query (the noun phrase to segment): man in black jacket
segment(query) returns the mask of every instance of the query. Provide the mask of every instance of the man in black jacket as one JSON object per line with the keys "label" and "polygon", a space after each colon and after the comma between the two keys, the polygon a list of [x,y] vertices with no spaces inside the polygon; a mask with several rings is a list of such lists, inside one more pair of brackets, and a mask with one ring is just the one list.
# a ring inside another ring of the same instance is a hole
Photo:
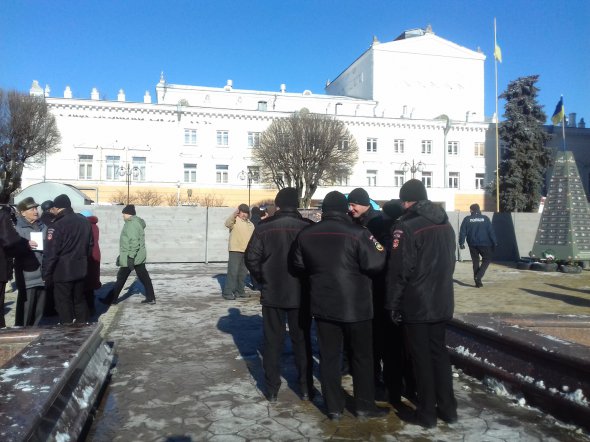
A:
{"label": "man in black jacket", "polygon": [[48,229],[45,254],[43,264],[43,279],[47,285],[53,285],[54,289],[55,307],[58,313],[61,324],[84,323],[88,321],[89,317],[88,307],[84,295],[84,282],[87,271],[87,262],[92,250],[92,236],[90,223],[81,215],[74,213],[68,195],[62,194],[55,198],[54,205],[57,210],[56,218]]}
{"label": "man in black jacket", "polygon": [[417,394],[416,412],[413,418],[417,424],[427,428],[436,426],[437,416],[448,422],[455,422],[457,418],[457,405],[453,389],[451,365],[445,342],[446,323],[452,318],[454,309],[453,275],[455,264],[455,234],[445,211],[428,200],[426,190],[421,180],[411,179],[400,188],[400,196],[405,212],[399,219],[395,226],[388,265],[386,301],[385,308],[391,312],[391,321],[403,324],[404,334],[414,370]]}
{"label": "man in black jacket", "polygon": [[295,364],[298,371],[302,400],[311,400],[313,392],[312,358],[310,336],[311,317],[309,311],[309,304],[308,294],[304,292],[300,279],[288,271],[288,255],[293,242],[300,230],[314,222],[302,217],[297,210],[298,202],[298,194],[295,188],[284,188],[279,191],[275,199],[275,204],[279,209],[274,216],[265,221],[259,222],[245,252],[245,262],[246,266],[261,288],[261,297],[264,339],[263,367],[265,372],[266,396],[270,402],[275,402],[281,382],[280,377],[280,362],[285,332],[285,321],[287,321],[294,354]]}
{"label": "man in black jacket", "polygon": [[320,367],[322,390],[329,418],[333,420],[339,420],[344,410],[344,398],[341,385],[341,348],[347,349],[353,377],[356,414],[359,418],[384,416],[389,410],[376,408],[373,377],[372,324],[373,310],[371,277],[383,269],[386,259],[384,248],[368,230],[352,223],[348,214],[348,201],[342,193],[335,191],[327,194],[322,205],[322,221],[306,228],[299,233],[293,247],[292,263],[295,268],[307,275],[310,285],[311,312],[316,321],[320,351]]}
{"label": "man in black jacket", "polygon": [[[491,262],[494,250],[497,245],[497,239],[491,222],[489,218],[481,213],[480,206],[476,203],[470,206],[470,216],[464,218],[460,227],[459,244],[461,249],[466,248],[464,244],[466,239],[468,244],[473,266],[474,281],[477,288],[483,287],[482,279],[488,267]],[[480,266],[480,254],[482,259]]]}

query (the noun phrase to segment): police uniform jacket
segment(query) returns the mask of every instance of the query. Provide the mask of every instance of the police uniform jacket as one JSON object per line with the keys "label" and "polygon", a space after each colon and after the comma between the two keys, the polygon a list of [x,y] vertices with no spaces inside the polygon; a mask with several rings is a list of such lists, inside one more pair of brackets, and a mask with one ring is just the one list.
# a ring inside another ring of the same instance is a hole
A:
{"label": "police uniform jacket", "polygon": [[388,264],[385,309],[401,311],[403,321],[409,323],[426,323],[443,321],[452,319],[454,308],[453,275],[455,264],[455,234],[445,211],[439,206],[426,200],[418,202],[409,208],[396,224],[393,232],[392,243]]}
{"label": "police uniform jacket", "polygon": [[466,238],[469,246],[473,247],[478,246],[483,246],[492,247],[497,245],[497,241],[491,221],[488,217],[479,213],[475,213],[475,214],[465,217],[461,223],[459,239],[459,245],[463,246]]}
{"label": "police uniform jacket", "polygon": [[355,322],[373,319],[372,284],[370,277],[383,269],[386,258],[384,248],[367,229],[353,223],[347,214],[338,212],[325,212],[321,221],[302,230],[295,241],[292,256],[292,266],[309,276],[311,313],[316,318],[341,322]]}
{"label": "police uniform jacket", "polygon": [[59,213],[47,231],[47,238],[45,246],[45,253],[43,263],[43,279],[47,282],[69,282],[83,279],[87,273],[87,262],[92,250],[92,236],[90,224],[84,216],[74,213],[71,208],[66,208]]}
{"label": "police uniform jacket", "polygon": [[261,285],[261,296],[260,301],[263,306],[282,308],[299,308],[301,304],[302,286],[300,279],[294,272],[288,270],[288,263],[289,251],[297,235],[303,228],[314,223],[310,220],[302,217],[296,209],[287,208],[278,210],[272,217],[258,223],[245,252],[245,264],[250,272]]}

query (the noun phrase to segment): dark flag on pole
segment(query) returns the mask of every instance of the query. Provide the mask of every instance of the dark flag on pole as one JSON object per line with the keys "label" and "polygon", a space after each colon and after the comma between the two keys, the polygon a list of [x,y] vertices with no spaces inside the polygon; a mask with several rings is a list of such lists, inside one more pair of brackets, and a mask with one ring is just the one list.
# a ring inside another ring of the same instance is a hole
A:
{"label": "dark flag on pole", "polygon": [[551,119],[553,124],[553,125],[557,125],[564,120],[565,112],[563,102],[563,96],[562,96],[556,106],[555,110]]}

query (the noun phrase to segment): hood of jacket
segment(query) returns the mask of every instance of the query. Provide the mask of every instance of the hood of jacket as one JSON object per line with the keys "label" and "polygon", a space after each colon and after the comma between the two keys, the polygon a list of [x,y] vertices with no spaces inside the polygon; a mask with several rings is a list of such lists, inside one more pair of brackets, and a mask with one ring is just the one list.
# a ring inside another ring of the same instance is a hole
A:
{"label": "hood of jacket", "polygon": [[92,215],[92,216],[87,217],[88,221],[92,224],[97,224],[99,220],[97,216]]}
{"label": "hood of jacket", "polygon": [[408,214],[413,213],[422,216],[430,221],[435,224],[443,224],[449,219],[444,209],[439,205],[435,204],[428,200],[424,200],[418,202],[412,206],[408,210]]}
{"label": "hood of jacket", "polygon": [[139,223],[145,230],[146,225],[145,221],[141,218],[138,216],[134,215],[125,221],[126,222],[135,222]]}

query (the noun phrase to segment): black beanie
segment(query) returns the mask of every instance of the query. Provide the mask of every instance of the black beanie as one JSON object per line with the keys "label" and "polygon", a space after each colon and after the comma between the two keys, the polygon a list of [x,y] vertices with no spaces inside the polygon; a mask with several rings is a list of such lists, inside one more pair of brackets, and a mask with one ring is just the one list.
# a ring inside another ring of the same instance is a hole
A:
{"label": "black beanie", "polygon": [[297,208],[299,205],[298,193],[296,189],[291,187],[287,187],[280,190],[277,194],[274,201],[276,206],[282,209],[285,208]]}
{"label": "black beanie", "polygon": [[61,194],[54,199],[53,203],[54,207],[60,209],[67,208],[71,208],[71,202],[68,196],[64,194]]}
{"label": "black beanie", "polygon": [[383,205],[382,209],[385,214],[392,220],[396,220],[403,214],[404,210],[402,206],[402,201],[398,199],[393,199],[388,201]]}
{"label": "black beanie", "polygon": [[322,205],[322,212],[335,211],[346,213],[348,212],[348,201],[344,194],[338,191],[332,191],[327,194],[324,199]]}
{"label": "black beanie", "polygon": [[399,197],[402,201],[407,202],[415,202],[424,200],[428,200],[426,189],[424,185],[421,180],[415,179],[411,179],[402,186],[400,190]]}
{"label": "black beanie", "polygon": [[478,214],[482,212],[481,211],[480,206],[476,203],[475,203],[470,206],[470,212],[473,212]]}
{"label": "black beanie", "polygon": [[371,206],[370,198],[367,192],[362,188],[356,188],[352,190],[348,196],[348,203],[357,204],[363,206]]}
{"label": "black beanie", "polygon": [[135,206],[132,204],[125,206],[123,210],[122,211],[123,214],[126,214],[135,216],[136,214]]}

